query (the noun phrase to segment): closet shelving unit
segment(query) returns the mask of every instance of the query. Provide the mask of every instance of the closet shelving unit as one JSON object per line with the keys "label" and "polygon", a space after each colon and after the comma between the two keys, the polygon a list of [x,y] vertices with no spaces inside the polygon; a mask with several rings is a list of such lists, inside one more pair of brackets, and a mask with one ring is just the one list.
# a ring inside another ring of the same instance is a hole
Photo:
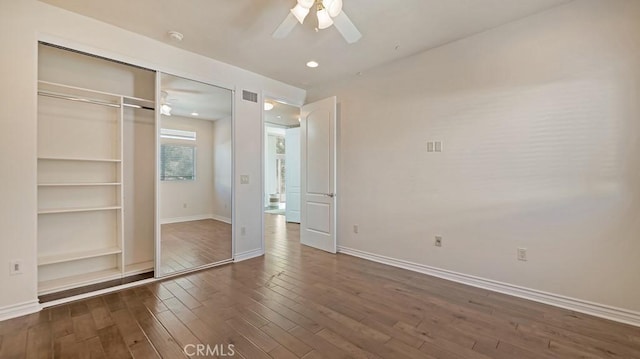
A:
{"label": "closet shelving unit", "polygon": [[103,92],[45,81],[38,81],[39,105],[38,128],[38,247],[39,295],[120,278],[130,273],[140,272],[153,267],[153,262],[137,263],[126,267],[124,254],[123,167],[123,111],[124,107],[155,109],[155,101]]}

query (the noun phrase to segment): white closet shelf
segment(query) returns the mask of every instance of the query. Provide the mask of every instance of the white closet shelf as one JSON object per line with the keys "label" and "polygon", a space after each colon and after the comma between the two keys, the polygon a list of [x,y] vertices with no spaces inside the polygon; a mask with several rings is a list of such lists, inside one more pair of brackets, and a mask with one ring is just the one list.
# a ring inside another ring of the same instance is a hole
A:
{"label": "white closet shelf", "polygon": [[79,260],[111,255],[118,254],[122,253],[122,249],[115,247],[108,248],[75,252],[42,256],[38,257],[38,265],[41,266],[74,261]]}
{"label": "white closet shelf", "polygon": [[117,108],[121,107],[122,100],[121,96],[93,90],[44,81],[38,81],[38,95],[55,98],[57,99],[70,100],[82,103],[89,103],[109,106],[112,107]]}
{"label": "white closet shelf", "polygon": [[45,161],[69,161],[92,162],[111,162],[118,163],[123,161],[113,158],[107,158],[75,157],[51,157],[47,156],[45,157],[38,157],[38,160]]}
{"label": "white closet shelf", "polygon": [[144,108],[155,109],[155,101],[144,99],[132,97],[125,97],[127,96],[123,97],[123,104],[125,107]]}
{"label": "white closet shelf", "polygon": [[96,272],[84,273],[77,275],[39,282],[38,285],[38,294],[41,295],[88,285],[110,280],[120,279],[122,276],[121,270],[116,268]]}
{"label": "white closet shelf", "polygon": [[97,207],[75,208],[69,208],[51,209],[47,209],[39,210],[37,214],[46,214],[67,213],[86,212],[97,211],[118,210],[122,208],[121,206],[100,206],[102,207]]}
{"label": "white closet shelf", "polygon": [[67,157],[58,157],[42,156],[37,158],[39,159],[37,160],[59,161],[74,161],[97,162],[109,162],[118,163],[123,162],[119,159],[115,159],[95,158],[89,158]]}
{"label": "white closet shelf", "polygon": [[38,83],[38,89],[43,91],[58,92],[62,91],[63,93],[73,95],[78,95],[91,94],[100,97],[100,99],[110,99],[119,100],[120,98],[124,99],[124,103],[135,104],[142,103],[155,106],[155,101],[150,99],[137,98],[137,97],[111,93],[84,88],[53,82],[40,80]]}
{"label": "white closet shelf", "polygon": [[41,183],[37,185],[40,187],[72,187],[76,186],[80,187],[99,186],[119,186],[122,184],[118,182],[112,182],[96,183],[88,182],[86,183]]}
{"label": "white closet shelf", "polygon": [[136,263],[133,264],[125,265],[125,270],[124,272],[125,276],[130,275],[134,275],[148,272],[149,270],[153,270],[154,268],[154,261],[148,261],[144,262]]}

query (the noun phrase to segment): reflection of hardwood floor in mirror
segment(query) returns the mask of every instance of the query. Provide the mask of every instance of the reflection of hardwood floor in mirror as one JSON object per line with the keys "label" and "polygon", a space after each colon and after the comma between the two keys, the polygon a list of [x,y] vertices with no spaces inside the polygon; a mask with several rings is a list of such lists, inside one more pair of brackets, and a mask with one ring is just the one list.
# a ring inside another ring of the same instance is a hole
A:
{"label": "reflection of hardwood floor in mirror", "polygon": [[161,224],[161,236],[162,240],[161,249],[162,253],[161,270],[163,274],[168,274],[232,258],[231,225],[223,222],[211,219],[165,224]]}

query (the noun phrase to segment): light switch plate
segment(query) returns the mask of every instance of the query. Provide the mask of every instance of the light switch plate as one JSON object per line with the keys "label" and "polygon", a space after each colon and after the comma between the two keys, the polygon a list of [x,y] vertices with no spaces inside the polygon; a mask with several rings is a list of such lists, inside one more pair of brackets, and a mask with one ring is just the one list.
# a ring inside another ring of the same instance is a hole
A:
{"label": "light switch plate", "polygon": [[428,142],[427,143],[427,152],[434,152],[434,142],[430,141]]}
{"label": "light switch plate", "polygon": [[435,152],[442,152],[442,142],[440,141],[436,141],[435,143],[434,141],[434,146]]}

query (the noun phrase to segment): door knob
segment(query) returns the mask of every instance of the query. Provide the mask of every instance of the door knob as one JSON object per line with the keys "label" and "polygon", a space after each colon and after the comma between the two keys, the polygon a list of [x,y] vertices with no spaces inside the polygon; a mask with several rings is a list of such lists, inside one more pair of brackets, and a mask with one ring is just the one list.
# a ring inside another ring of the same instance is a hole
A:
{"label": "door knob", "polygon": [[328,193],[324,195],[331,198],[333,198],[335,197],[335,194],[333,193]]}

